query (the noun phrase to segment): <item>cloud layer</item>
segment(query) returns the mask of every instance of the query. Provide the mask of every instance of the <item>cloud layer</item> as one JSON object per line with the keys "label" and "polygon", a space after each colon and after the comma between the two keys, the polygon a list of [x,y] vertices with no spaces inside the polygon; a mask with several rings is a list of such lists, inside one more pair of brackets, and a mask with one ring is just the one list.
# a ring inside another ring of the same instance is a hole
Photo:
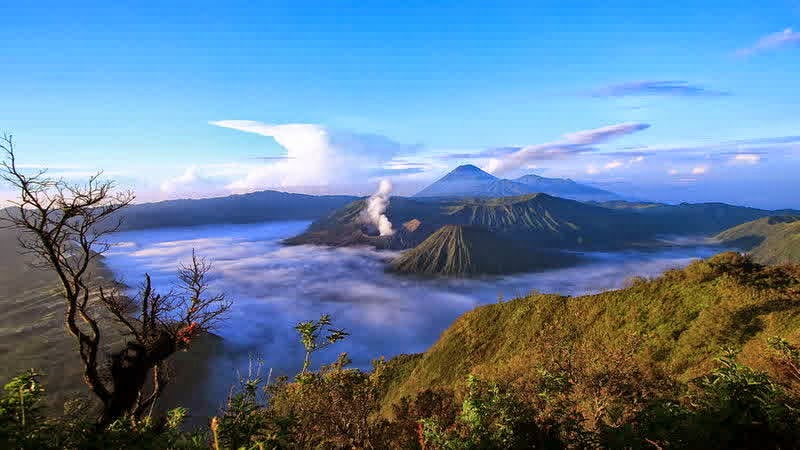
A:
{"label": "cloud layer", "polygon": [[681,96],[698,97],[703,96],[712,97],[730,95],[725,92],[712,90],[698,85],[691,84],[687,81],[673,80],[660,81],[652,80],[642,80],[610,85],[591,91],[590,95],[597,97],[651,96]]}
{"label": "cloud layer", "polygon": [[[425,280],[386,274],[384,260],[395,253],[352,248],[326,248],[307,246],[281,247],[278,241],[303,230],[307,222],[291,222],[247,225],[224,225],[207,227],[126,232],[115,235],[122,244],[108,255],[107,261],[112,270],[132,285],[139,281],[144,270],[150,273],[157,289],[168,289],[180,261],[185,261],[194,249],[201,255],[214,259],[215,266],[213,288],[225,291],[234,304],[230,316],[216,332],[226,340],[225,360],[209,363],[217,369],[218,379],[196,380],[195,395],[216,391],[220,395],[208,402],[216,409],[235,378],[235,369],[245,369],[249,355],[260,355],[268,368],[275,368],[275,375],[298,370],[304,353],[291,326],[297,322],[318,317],[322,312],[331,314],[336,325],[346,328],[353,336],[315,357],[315,363],[329,362],[341,351],[349,352],[356,365],[368,368],[371,358],[423,351],[433,344],[443,330],[461,314],[481,304],[496,302],[499,295],[507,299],[526,294],[531,290],[576,295],[620,287],[632,275],[654,275],[668,268],[685,264],[693,257],[710,255],[716,250],[699,248],[675,248],[659,253],[608,253],[592,255],[592,262],[574,268],[499,278],[464,280]],[[203,380],[210,385],[201,389]]]}

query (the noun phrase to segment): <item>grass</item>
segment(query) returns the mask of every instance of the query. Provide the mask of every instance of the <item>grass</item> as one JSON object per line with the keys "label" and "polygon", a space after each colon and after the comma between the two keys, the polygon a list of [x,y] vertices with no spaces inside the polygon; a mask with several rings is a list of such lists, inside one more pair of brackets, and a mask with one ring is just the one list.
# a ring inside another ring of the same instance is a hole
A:
{"label": "grass", "polygon": [[743,349],[740,358],[756,369],[769,370],[767,338],[776,334],[796,342],[800,337],[800,268],[748,268],[742,257],[733,253],[725,253],[705,261],[696,262],[682,270],[673,270],[653,280],[635,280],[625,289],[578,297],[536,294],[501,303],[483,306],[461,316],[442,335],[434,346],[402,370],[408,375],[388,391],[387,398],[389,403],[427,388],[438,387],[458,387],[469,374],[492,378],[522,378],[563,358],[564,352],[597,365],[613,358],[613,352],[623,349],[631,354],[630,364],[647,368],[662,379],[684,383],[710,371],[722,347],[730,346]]}

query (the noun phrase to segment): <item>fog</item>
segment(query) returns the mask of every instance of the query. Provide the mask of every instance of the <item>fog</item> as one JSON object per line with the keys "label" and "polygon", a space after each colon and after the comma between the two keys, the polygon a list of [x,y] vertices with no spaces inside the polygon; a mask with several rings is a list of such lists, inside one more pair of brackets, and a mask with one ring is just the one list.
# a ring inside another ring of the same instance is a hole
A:
{"label": "fog", "polygon": [[577,295],[621,287],[630,276],[654,276],[669,268],[685,265],[694,258],[708,256],[721,250],[696,240],[674,241],[673,246],[655,251],[635,251],[587,254],[588,262],[577,267],[530,274],[476,279],[422,279],[385,273],[386,261],[397,253],[361,248],[285,247],[279,241],[303,231],[309,222],[281,222],[249,225],[220,225],[190,228],[123,232],[116,235],[117,246],[107,254],[106,262],[121,280],[132,286],[140,282],[145,271],[151,275],[157,289],[165,291],[172,285],[178,265],[189,258],[193,248],[200,255],[213,260],[215,271],[212,288],[225,292],[234,302],[229,318],[215,332],[225,340],[225,353],[208,363],[215,368],[210,380],[198,380],[197,388],[219,403],[235,377],[236,369],[245,369],[249,358],[256,356],[277,373],[291,373],[300,367],[304,355],[292,325],[299,321],[318,318],[321,313],[331,313],[335,326],[346,328],[352,336],[315,357],[315,364],[329,362],[340,352],[348,351],[356,366],[368,368],[370,360],[382,356],[421,352],[428,348],[448,325],[461,314],[477,306],[523,295],[531,291]]}

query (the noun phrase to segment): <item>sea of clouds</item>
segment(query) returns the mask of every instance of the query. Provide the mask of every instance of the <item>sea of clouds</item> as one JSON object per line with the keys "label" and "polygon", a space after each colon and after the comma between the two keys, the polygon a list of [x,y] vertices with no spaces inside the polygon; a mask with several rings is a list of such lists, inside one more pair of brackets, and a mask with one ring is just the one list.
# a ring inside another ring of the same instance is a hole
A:
{"label": "sea of clouds", "polygon": [[239,370],[247,369],[248,360],[255,357],[277,373],[292,373],[300,367],[304,355],[292,325],[299,321],[317,318],[323,313],[331,314],[335,325],[346,329],[353,335],[314,358],[316,363],[330,362],[340,352],[348,352],[357,367],[368,367],[373,358],[425,351],[460,314],[480,305],[523,295],[531,291],[576,295],[618,288],[631,276],[654,276],[669,268],[685,265],[694,258],[708,256],[721,250],[696,241],[687,241],[656,251],[634,251],[590,254],[588,263],[576,267],[531,274],[475,279],[424,279],[385,273],[386,262],[397,253],[363,248],[328,248],[309,246],[282,246],[280,241],[303,231],[309,222],[280,222],[243,225],[225,225],[123,232],[116,235],[117,246],[107,254],[106,262],[119,278],[134,287],[146,272],[150,274],[157,288],[166,291],[171,287],[179,264],[191,257],[192,250],[214,261],[213,288],[224,292],[235,302],[228,318],[215,332],[224,338],[225,350],[208,363],[215,369],[194,388],[221,402]]}

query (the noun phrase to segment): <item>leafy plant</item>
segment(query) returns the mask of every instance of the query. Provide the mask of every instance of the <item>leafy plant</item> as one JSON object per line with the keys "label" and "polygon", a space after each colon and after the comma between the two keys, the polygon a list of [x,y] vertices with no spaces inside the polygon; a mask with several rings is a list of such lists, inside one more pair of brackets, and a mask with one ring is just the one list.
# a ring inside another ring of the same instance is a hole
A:
{"label": "leafy plant", "polygon": [[307,374],[311,363],[312,354],[318,351],[326,348],[346,338],[350,334],[343,329],[333,328],[330,315],[326,314],[322,314],[320,319],[299,322],[294,329],[299,333],[301,342],[306,350],[301,373],[303,375]]}

